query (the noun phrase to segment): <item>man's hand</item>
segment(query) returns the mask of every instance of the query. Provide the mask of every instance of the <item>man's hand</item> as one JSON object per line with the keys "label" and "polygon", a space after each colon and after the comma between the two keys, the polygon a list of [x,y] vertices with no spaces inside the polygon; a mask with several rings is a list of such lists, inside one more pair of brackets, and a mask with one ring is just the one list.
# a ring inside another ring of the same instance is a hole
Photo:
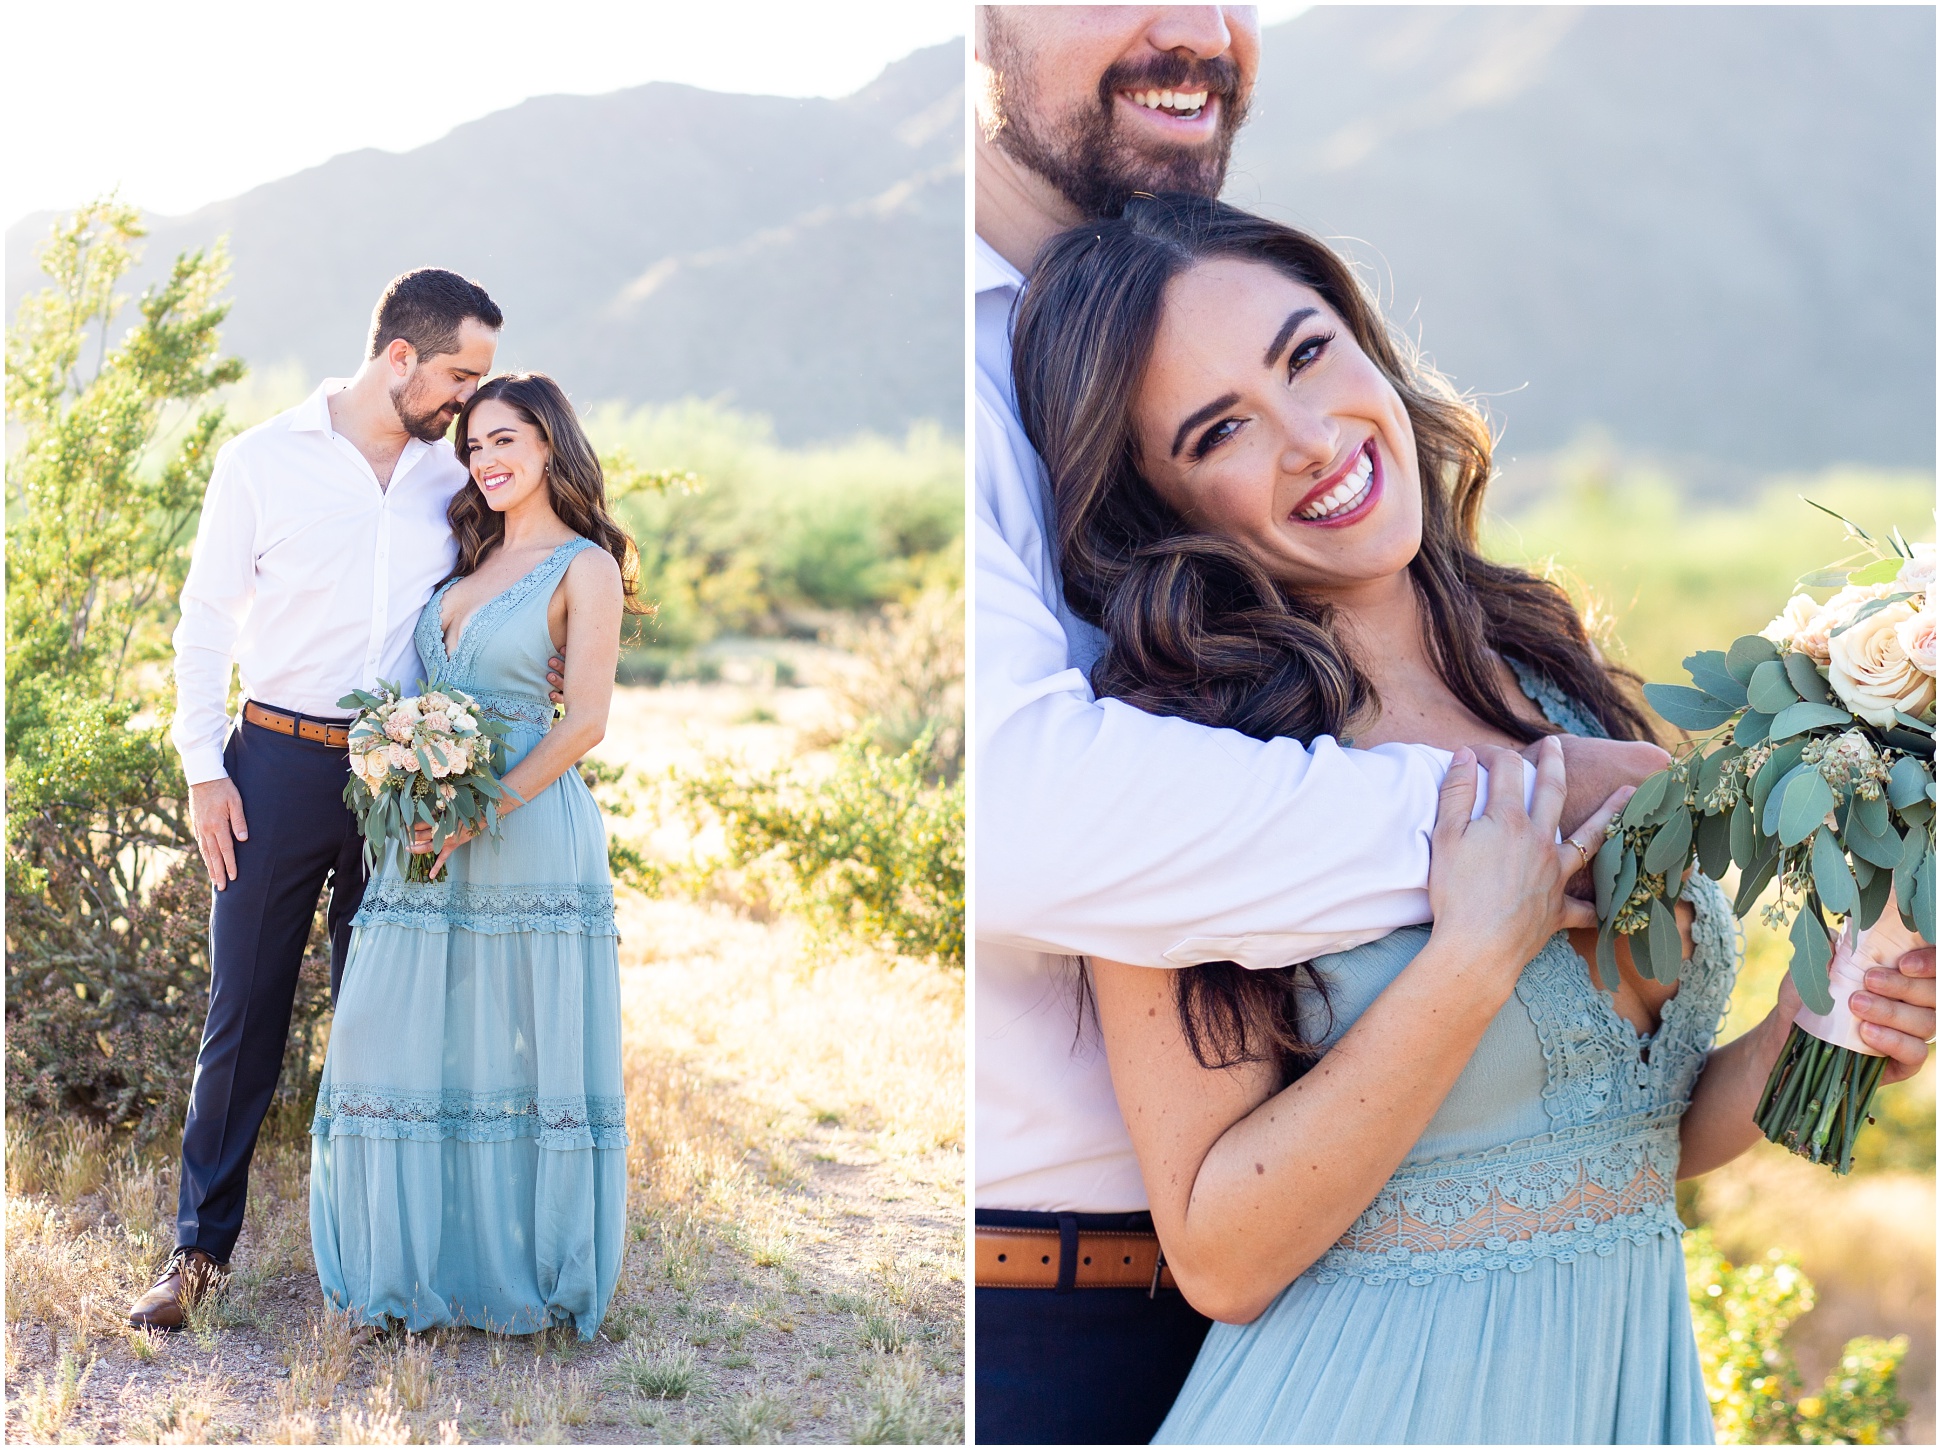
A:
{"label": "man's hand", "polygon": [[551,656],[548,661],[548,672],[546,677],[550,688],[549,697],[554,704],[563,703],[563,673],[565,665],[562,653]]}
{"label": "man's hand", "polygon": [[192,830],[215,889],[220,891],[237,878],[235,843],[249,839],[240,793],[228,777],[219,778],[190,786],[190,811]]}
{"label": "man's hand", "polygon": [[[1579,837],[1594,856],[1600,842],[1579,835],[1580,830],[1621,787],[1634,787],[1670,763],[1668,752],[1649,742],[1612,741],[1565,734],[1555,737],[1563,749],[1566,774],[1566,792],[1560,823],[1564,837]],[[1576,873],[1566,887],[1569,894],[1587,899],[1592,895],[1587,868]],[[1540,742],[1522,748],[1518,753],[1535,763]]]}

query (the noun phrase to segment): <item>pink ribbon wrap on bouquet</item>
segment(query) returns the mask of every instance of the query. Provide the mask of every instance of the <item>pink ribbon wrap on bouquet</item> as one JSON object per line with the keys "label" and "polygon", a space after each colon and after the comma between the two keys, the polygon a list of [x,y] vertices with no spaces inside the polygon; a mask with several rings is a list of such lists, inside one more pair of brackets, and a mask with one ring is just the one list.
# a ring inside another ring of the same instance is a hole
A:
{"label": "pink ribbon wrap on bouquet", "polygon": [[1870,929],[1861,931],[1853,918],[1835,940],[1833,957],[1829,969],[1829,986],[1833,1001],[1830,1012],[1819,1015],[1803,1005],[1794,1021],[1802,1030],[1823,1041],[1869,1056],[1885,1056],[1860,1037],[1858,1020],[1851,1014],[1847,1001],[1853,992],[1865,990],[1864,973],[1872,967],[1894,968],[1901,955],[1927,943],[1907,928],[1890,905]]}

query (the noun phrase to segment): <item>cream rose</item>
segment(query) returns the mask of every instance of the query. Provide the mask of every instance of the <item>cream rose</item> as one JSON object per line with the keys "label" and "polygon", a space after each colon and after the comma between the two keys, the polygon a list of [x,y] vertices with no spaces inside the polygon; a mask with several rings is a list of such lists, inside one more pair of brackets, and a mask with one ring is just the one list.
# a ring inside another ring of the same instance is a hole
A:
{"label": "cream rose", "polygon": [[422,722],[426,729],[438,734],[442,735],[451,733],[451,726],[445,713],[441,710],[434,710],[426,715]]}
{"label": "cream rose", "polygon": [[1830,640],[1829,681],[1838,699],[1858,717],[1881,729],[1892,727],[1896,710],[1918,717],[1930,708],[1935,701],[1935,678],[1917,668],[1900,638],[1899,627],[1915,617],[1915,611],[1904,601],[1883,607]]}
{"label": "cream rose", "polygon": [[[1785,649],[1798,635],[1807,630],[1823,609],[1821,604],[1806,593],[1799,593],[1789,599],[1783,611],[1759,632],[1762,637]],[[1818,659],[1824,664],[1823,651]]]}
{"label": "cream rose", "polygon": [[1935,574],[1935,546],[1931,543],[1915,543],[1911,546],[1912,556],[1903,563],[1895,581],[1896,591],[1925,593],[1931,589]]}
{"label": "cream rose", "polygon": [[1896,626],[1896,634],[1902,650],[1915,667],[1932,678],[1936,672],[1936,615],[1932,606],[1928,605],[1915,612],[1912,616]]}
{"label": "cream rose", "polygon": [[390,769],[387,747],[381,745],[357,757],[360,772],[368,784],[374,789],[381,785]]}

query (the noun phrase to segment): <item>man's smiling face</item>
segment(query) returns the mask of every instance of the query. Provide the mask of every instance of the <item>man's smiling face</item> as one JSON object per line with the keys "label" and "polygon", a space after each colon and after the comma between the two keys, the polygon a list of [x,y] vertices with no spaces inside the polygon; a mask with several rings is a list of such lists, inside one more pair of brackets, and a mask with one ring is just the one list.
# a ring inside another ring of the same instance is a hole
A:
{"label": "man's smiling face", "polygon": [[1086,216],[1113,215],[1135,191],[1182,191],[1217,196],[1253,86],[1258,62],[1258,26],[1253,7],[989,6],[983,8],[979,55],[986,83],[978,110],[987,139],[1043,178]]}

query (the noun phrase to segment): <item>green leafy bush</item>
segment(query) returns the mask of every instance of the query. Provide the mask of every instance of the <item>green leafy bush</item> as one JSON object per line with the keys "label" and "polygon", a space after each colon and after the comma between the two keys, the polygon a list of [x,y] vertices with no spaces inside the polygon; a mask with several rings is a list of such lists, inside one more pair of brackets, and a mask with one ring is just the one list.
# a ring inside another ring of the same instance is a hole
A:
{"label": "green leafy bush", "polygon": [[[791,449],[776,442],[766,421],[697,401],[628,411],[615,406],[593,411],[588,429],[604,451],[620,452],[651,468],[690,471],[706,480],[706,486],[637,493],[620,505],[620,516],[636,536],[642,559],[642,595],[659,608],[642,641],[650,651],[686,651],[724,634],[814,633],[819,612],[865,610],[912,595],[936,574],[938,556],[961,555],[963,500],[962,443],[926,424],[899,441],[863,436],[840,444]],[[668,669],[664,657],[644,667],[650,677]]]}
{"label": "green leafy bush", "polygon": [[964,962],[964,782],[933,783],[933,741],[926,734],[902,754],[891,754],[864,738],[841,743],[833,772],[816,779],[798,765],[767,772],[745,770],[718,759],[696,773],[671,777],[676,799],[697,831],[718,824],[726,840],[724,854],[690,862],[685,871],[690,889],[705,891],[726,871],[748,872],[822,931],[906,956],[961,968]]}
{"label": "green leafy bush", "polygon": [[1888,1340],[1862,1336],[1849,1341],[1818,1394],[1801,1396],[1802,1380],[1783,1336],[1790,1325],[1813,1308],[1814,1290],[1795,1259],[1775,1249],[1762,1262],[1735,1266],[1718,1251],[1707,1229],[1694,1230],[1686,1239],[1687,1283],[1706,1385],[1719,1443],[1792,1444],[1884,1443],[1909,1412],[1898,1391],[1898,1370],[1908,1346],[1904,1335]]}
{"label": "green leafy bush", "polygon": [[[99,202],[56,224],[39,257],[53,285],[22,300],[7,338],[8,415],[22,434],[7,464],[6,846],[7,1100],[11,1109],[80,1115],[149,1137],[179,1126],[204,1013],[209,889],[193,850],[180,767],[158,718],[168,706],[159,670],[197,512],[225,422],[208,395],[241,376],[241,363],[217,357],[225,265],[221,252],[184,254],[138,304],[136,325],[111,342],[124,302],[114,288],[134,263],[142,229],[133,209]],[[292,1049],[307,1052],[324,1005],[313,972]]]}

